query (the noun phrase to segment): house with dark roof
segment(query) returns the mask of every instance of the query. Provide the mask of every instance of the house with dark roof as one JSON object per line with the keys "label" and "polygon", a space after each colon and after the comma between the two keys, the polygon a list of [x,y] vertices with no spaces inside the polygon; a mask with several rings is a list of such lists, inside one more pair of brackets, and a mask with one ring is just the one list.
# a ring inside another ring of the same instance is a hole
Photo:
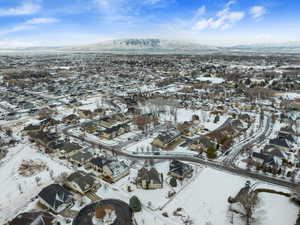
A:
{"label": "house with dark roof", "polygon": [[173,160],[170,162],[168,175],[172,176],[178,179],[183,180],[185,178],[191,177],[193,172],[193,167],[190,165],[177,160]]}
{"label": "house with dark roof", "polygon": [[283,160],[288,158],[286,151],[284,151],[276,147],[271,145],[267,145],[263,150],[264,153],[267,154],[268,154],[274,157],[277,157]]}
{"label": "house with dark roof", "polygon": [[93,112],[90,110],[79,110],[79,117],[81,118],[88,119],[92,119],[93,117]]}
{"label": "house with dark roof", "polygon": [[67,124],[74,124],[78,123],[78,122],[80,119],[80,117],[74,114],[71,114],[67,116],[62,119],[63,122]]}
{"label": "house with dark roof", "polygon": [[40,122],[40,125],[43,127],[49,127],[58,125],[60,122],[60,121],[54,119],[50,117],[50,118],[45,119]]}
{"label": "house with dark roof", "polygon": [[68,208],[72,207],[74,203],[73,195],[63,187],[61,185],[57,184],[52,184],[42,189],[42,190],[38,195],[39,201],[40,203],[56,213],[59,213],[63,211]]}
{"label": "house with dark roof", "polygon": [[152,142],[153,145],[163,149],[168,147],[170,145],[175,142],[181,138],[181,132],[175,128],[171,128],[173,129],[170,129],[160,133]]}
{"label": "house with dark roof", "polygon": [[41,126],[39,124],[37,125],[29,124],[28,126],[24,127],[24,128],[22,132],[24,134],[28,134],[30,132],[39,132],[41,130]]}
{"label": "house with dark roof", "polygon": [[253,152],[252,156],[252,160],[257,163],[258,166],[267,167],[269,167],[276,170],[280,168],[282,164],[282,160],[281,159],[271,155],[263,153]]}
{"label": "house with dark roof", "polygon": [[79,151],[78,151],[70,156],[68,159],[71,163],[77,165],[75,166],[80,166],[84,165],[89,162],[92,158],[93,156],[93,154],[87,151],[83,151],[81,150]]}
{"label": "house with dark roof", "polygon": [[107,111],[103,108],[98,108],[94,110],[93,113],[95,116],[105,116],[106,112]]}
{"label": "house with dark roof", "polygon": [[109,159],[108,159],[104,157],[95,157],[97,158],[92,158],[88,164],[87,163],[87,167],[94,168],[95,172],[99,173],[108,181],[113,183],[126,176],[129,174],[129,169],[128,165],[126,165],[124,161]]}
{"label": "house with dark roof", "polygon": [[208,136],[200,136],[200,137],[196,139],[189,142],[188,145],[189,150],[200,152],[202,152],[206,151],[207,148],[211,146],[215,146],[217,144],[211,140]]}
{"label": "house with dark roof", "polygon": [[39,211],[41,212],[28,212],[22,213],[18,215],[12,220],[9,223],[8,221],[8,225],[56,225],[56,218],[52,215],[46,212]]}
{"label": "house with dark roof", "polygon": [[99,136],[103,137],[110,140],[114,138],[130,131],[130,126],[128,124],[124,123],[125,124],[120,124],[100,131],[99,134]]}
{"label": "house with dark roof", "polygon": [[136,180],[136,184],[138,188],[147,189],[159,189],[163,187],[163,174],[158,172],[155,168],[147,169],[143,167],[138,172],[138,174]]}
{"label": "house with dark roof", "polygon": [[288,127],[284,127],[280,129],[280,133],[283,133],[293,135],[296,133],[294,129],[290,126],[286,126]]}
{"label": "house with dark roof", "polygon": [[82,148],[83,147],[78,144],[74,142],[73,144],[73,142],[65,141],[59,149],[56,150],[58,150],[57,153],[58,157],[63,158],[68,158],[80,151]]}
{"label": "house with dark roof", "polygon": [[94,177],[82,171],[77,171],[68,176],[67,179],[66,186],[72,189],[72,190],[81,194],[84,195],[88,192],[97,187],[99,187],[100,184],[98,183]]}
{"label": "house with dark roof", "polygon": [[37,131],[39,132],[29,132],[28,134],[31,140],[38,144],[39,144],[45,147],[48,147],[50,143],[54,142],[57,138],[55,135],[41,131]]}
{"label": "house with dark roof", "polygon": [[283,150],[287,150],[286,151],[290,149],[290,147],[286,139],[284,138],[276,137],[278,138],[272,139],[269,141],[269,144],[279,148]]}
{"label": "house with dark roof", "polygon": [[278,135],[279,139],[280,138],[286,139],[288,142],[292,143],[296,143],[296,139],[295,138],[292,134],[279,132]]}

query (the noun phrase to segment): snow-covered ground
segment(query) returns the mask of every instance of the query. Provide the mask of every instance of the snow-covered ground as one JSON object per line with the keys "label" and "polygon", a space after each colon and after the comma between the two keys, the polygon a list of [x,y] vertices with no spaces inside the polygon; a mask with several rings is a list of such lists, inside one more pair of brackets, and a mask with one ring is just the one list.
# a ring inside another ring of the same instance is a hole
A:
{"label": "snow-covered ground", "polygon": [[263,225],[270,225],[268,224],[277,225],[281,225],[285,224],[288,225],[292,224],[291,225],[295,224],[297,216],[296,215],[299,210],[298,206],[297,206],[286,197],[278,195],[267,193],[260,193],[259,195],[260,201],[259,205],[257,209],[257,213],[259,216],[259,222]]}
{"label": "snow-covered ground", "polygon": [[[198,115],[200,120],[200,124],[199,125],[209,130],[210,131],[215,129],[219,127],[228,119],[228,115],[226,114],[220,115],[220,120],[216,123],[214,123],[214,120],[215,116],[210,114],[209,112],[201,110],[194,110],[182,108],[177,109],[177,121],[178,123],[182,123],[186,121],[191,121],[193,115]],[[166,113],[162,114],[160,119],[163,121],[172,121],[174,120],[174,116],[170,113],[167,111]]]}
{"label": "snow-covered ground", "polygon": [[[11,219],[24,209],[39,192],[45,187],[54,181],[51,179],[49,171],[52,170],[54,177],[61,173],[70,171],[70,169],[61,164],[52,160],[47,156],[40,153],[36,150],[27,145],[20,145],[10,149],[9,153],[5,159],[1,162],[0,167],[0,188],[1,192],[0,219],[0,224],[2,224],[9,219]],[[24,177],[18,174],[18,169],[23,160],[38,160],[45,163],[50,170],[45,170],[31,177]],[[37,176],[41,178],[40,184],[38,186],[35,178]],[[23,191],[23,194],[20,194],[19,185]]]}
{"label": "snow-covered ground", "polygon": [[287,93],[280,94],[280,96],[286,99],[287,99],[291,100],[300,98],[300,94],[299,93],[289,92],[285,92]]}
{"label": "snow-covered ground", "polygon": [[[164,211],[168,212],[170,219],[179,222],[181,218],[173,216],[173,212],[178,208],[181,207],[185,210],[185,215],[189,216],[194,222],[194,224],[201,225],[211,224],[216,225],[230,225],[230,215],[228,211],[229,204],[227,200],[230,195],[234,197],[243,186],[248,179],[228,174],[208,168],[207,168],[203,171],[202,171],[195,181],[191,183],[188,187],[177,196],[176,199],[169,204]],[[263,194],[263,200],[267,204],[263,207],[265,211],[264,215],[259,214],[262,219],[261,225],[275,225],[292,224],[296,221],[298,209],[296,206],[289,202],[288,198],[282,198],[275,195],[267,195]],[[288,190],[283,190],[276,186],[272,186],[265,184],[261,184],[257,186],[267,188],[288,192]],[[235,224],[244,224],[236,214],[235,219]],[[276,218],[280,216],[280,221]],[[274,212],[278,214],[273,216]],[[276,204],[274,199],[276,199]],[[279,213],[279,208],[281,208]]]}
{"label": "snow-covered ground", "polygon": [[209,77],[198,77],[197,80],[202,81],[209,81],[215,84],[219,84],[224,82],[225,80],[223,78]]}

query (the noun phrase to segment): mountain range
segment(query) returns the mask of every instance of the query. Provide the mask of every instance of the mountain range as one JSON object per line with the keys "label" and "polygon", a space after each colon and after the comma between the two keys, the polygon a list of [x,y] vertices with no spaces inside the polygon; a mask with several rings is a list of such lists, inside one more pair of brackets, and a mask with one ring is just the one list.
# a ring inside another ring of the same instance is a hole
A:
{"label": "mountain range", "polygon": [[[189,41],[169,40],[150,38],[140,38],[136,39],[132,38],[133,39],[119,39],[101,42],[94,44],[78,46],[70,46],[48,47],[40,47],[22,48],[12,49],[18,51],[51,51],[74,52],[82,52],[86,51],[91,52],[108,52],[131,53],[129,52],[138,53],[196,53],[219,52],[248,52],[271,53],[300,53],[300,42],[290,42],[279,44],[263,44],[241,45],[226,47],[207,45],[203,45],[199,43]],[[13,50],[11,49],[1,49],[4,50]]]}

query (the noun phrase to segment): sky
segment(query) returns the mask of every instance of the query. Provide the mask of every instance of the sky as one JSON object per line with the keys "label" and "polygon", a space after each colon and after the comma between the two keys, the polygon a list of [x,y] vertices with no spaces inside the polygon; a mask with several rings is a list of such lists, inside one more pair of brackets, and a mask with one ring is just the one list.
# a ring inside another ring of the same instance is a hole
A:
{"label": "sky", "polygon": [[91,44],[107,40],[129,38],[157,38],[175,40],[185,40],[197,42],[204,44],[221,46],[262,43],[267,44],[300,41],[300,0],[0,0],[0,48],[7,48],[41,46],[62,46]]}

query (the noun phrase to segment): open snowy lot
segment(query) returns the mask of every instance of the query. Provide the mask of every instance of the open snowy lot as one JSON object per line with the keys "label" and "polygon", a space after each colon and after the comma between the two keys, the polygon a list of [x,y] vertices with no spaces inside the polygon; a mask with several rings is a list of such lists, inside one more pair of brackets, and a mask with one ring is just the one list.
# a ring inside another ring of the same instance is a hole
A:
{"label": "open snowy lot", "polygon": [[[177,121],[178,123],[182,123],[186,121],[191,121],[193,115],[198,115],[200,120],[200,126],[209,130],[210,131],[215,129],[219,127],[228,119],[228,114],[220,115],[220,120],[216,123],[214,123],[214,120],[215,116],[210,114],[209,112],[201,110],[194,110],[182,108],[177,109]],[[161,120],[165,120],[172,121],[174,120],[174,116],[170,113],[167,111],[166,113],[161,115]]]}
{"label": "open snowy lot", "polygon": [[[229,204],[227,200],[229,196],[235,196],[244,185],[248,179],[228,174],[212,169],[207,168],[201,172],[197,179],[193,182],[172,201],[163,211],[168,213],[172,221],[181,222],[180,218],[173,216],[173,212],[178,208],[181,207],[185,210],[185,215],[190,217],[196,225],[229,225],[230,221],[231,215],[228,211]],[[273,225],[294,224],[297,218],[298,208],[286,198],[277,195],[265,194],[261,194],[262,198],[262,203],[257,210],[260,222],[261,225]],[[265,184],[259,184],[258,188],[268,188],[281,191],[288,192],[288,190],[283,190],[276,186],[272,186]],[[243,224],[239,217],[235,216],[235,224]],[[251,183],[256,183],[252,179]],[[263,209],[263,214],[261,211]]]}
{"label": "open snowy lot", "polygon": [[[53,177],[57,176],[61,173],[70,171],[68,168],[52,160],[47,156],[40,153],[35,149],[27,145],[19,145],[16,147],[11,149],[7,156],[0,164],[0,182],[1,196],[4,196],[1,200],[0,211],[0,224],[2,224],[6,221],[12,218],[22,211],[41,190],[48,185],[54,182],[51,178],[49,171],[53,169]],[[18,170],[23,160],[32,160],[42,162],[50,169],[46,170],[40,172],[33,176],[25,177],[19,174]],[[40,177],[39,186],[36,181],[36,177]],[[22,195],[20,192],[20,187],[22,190]]]}

